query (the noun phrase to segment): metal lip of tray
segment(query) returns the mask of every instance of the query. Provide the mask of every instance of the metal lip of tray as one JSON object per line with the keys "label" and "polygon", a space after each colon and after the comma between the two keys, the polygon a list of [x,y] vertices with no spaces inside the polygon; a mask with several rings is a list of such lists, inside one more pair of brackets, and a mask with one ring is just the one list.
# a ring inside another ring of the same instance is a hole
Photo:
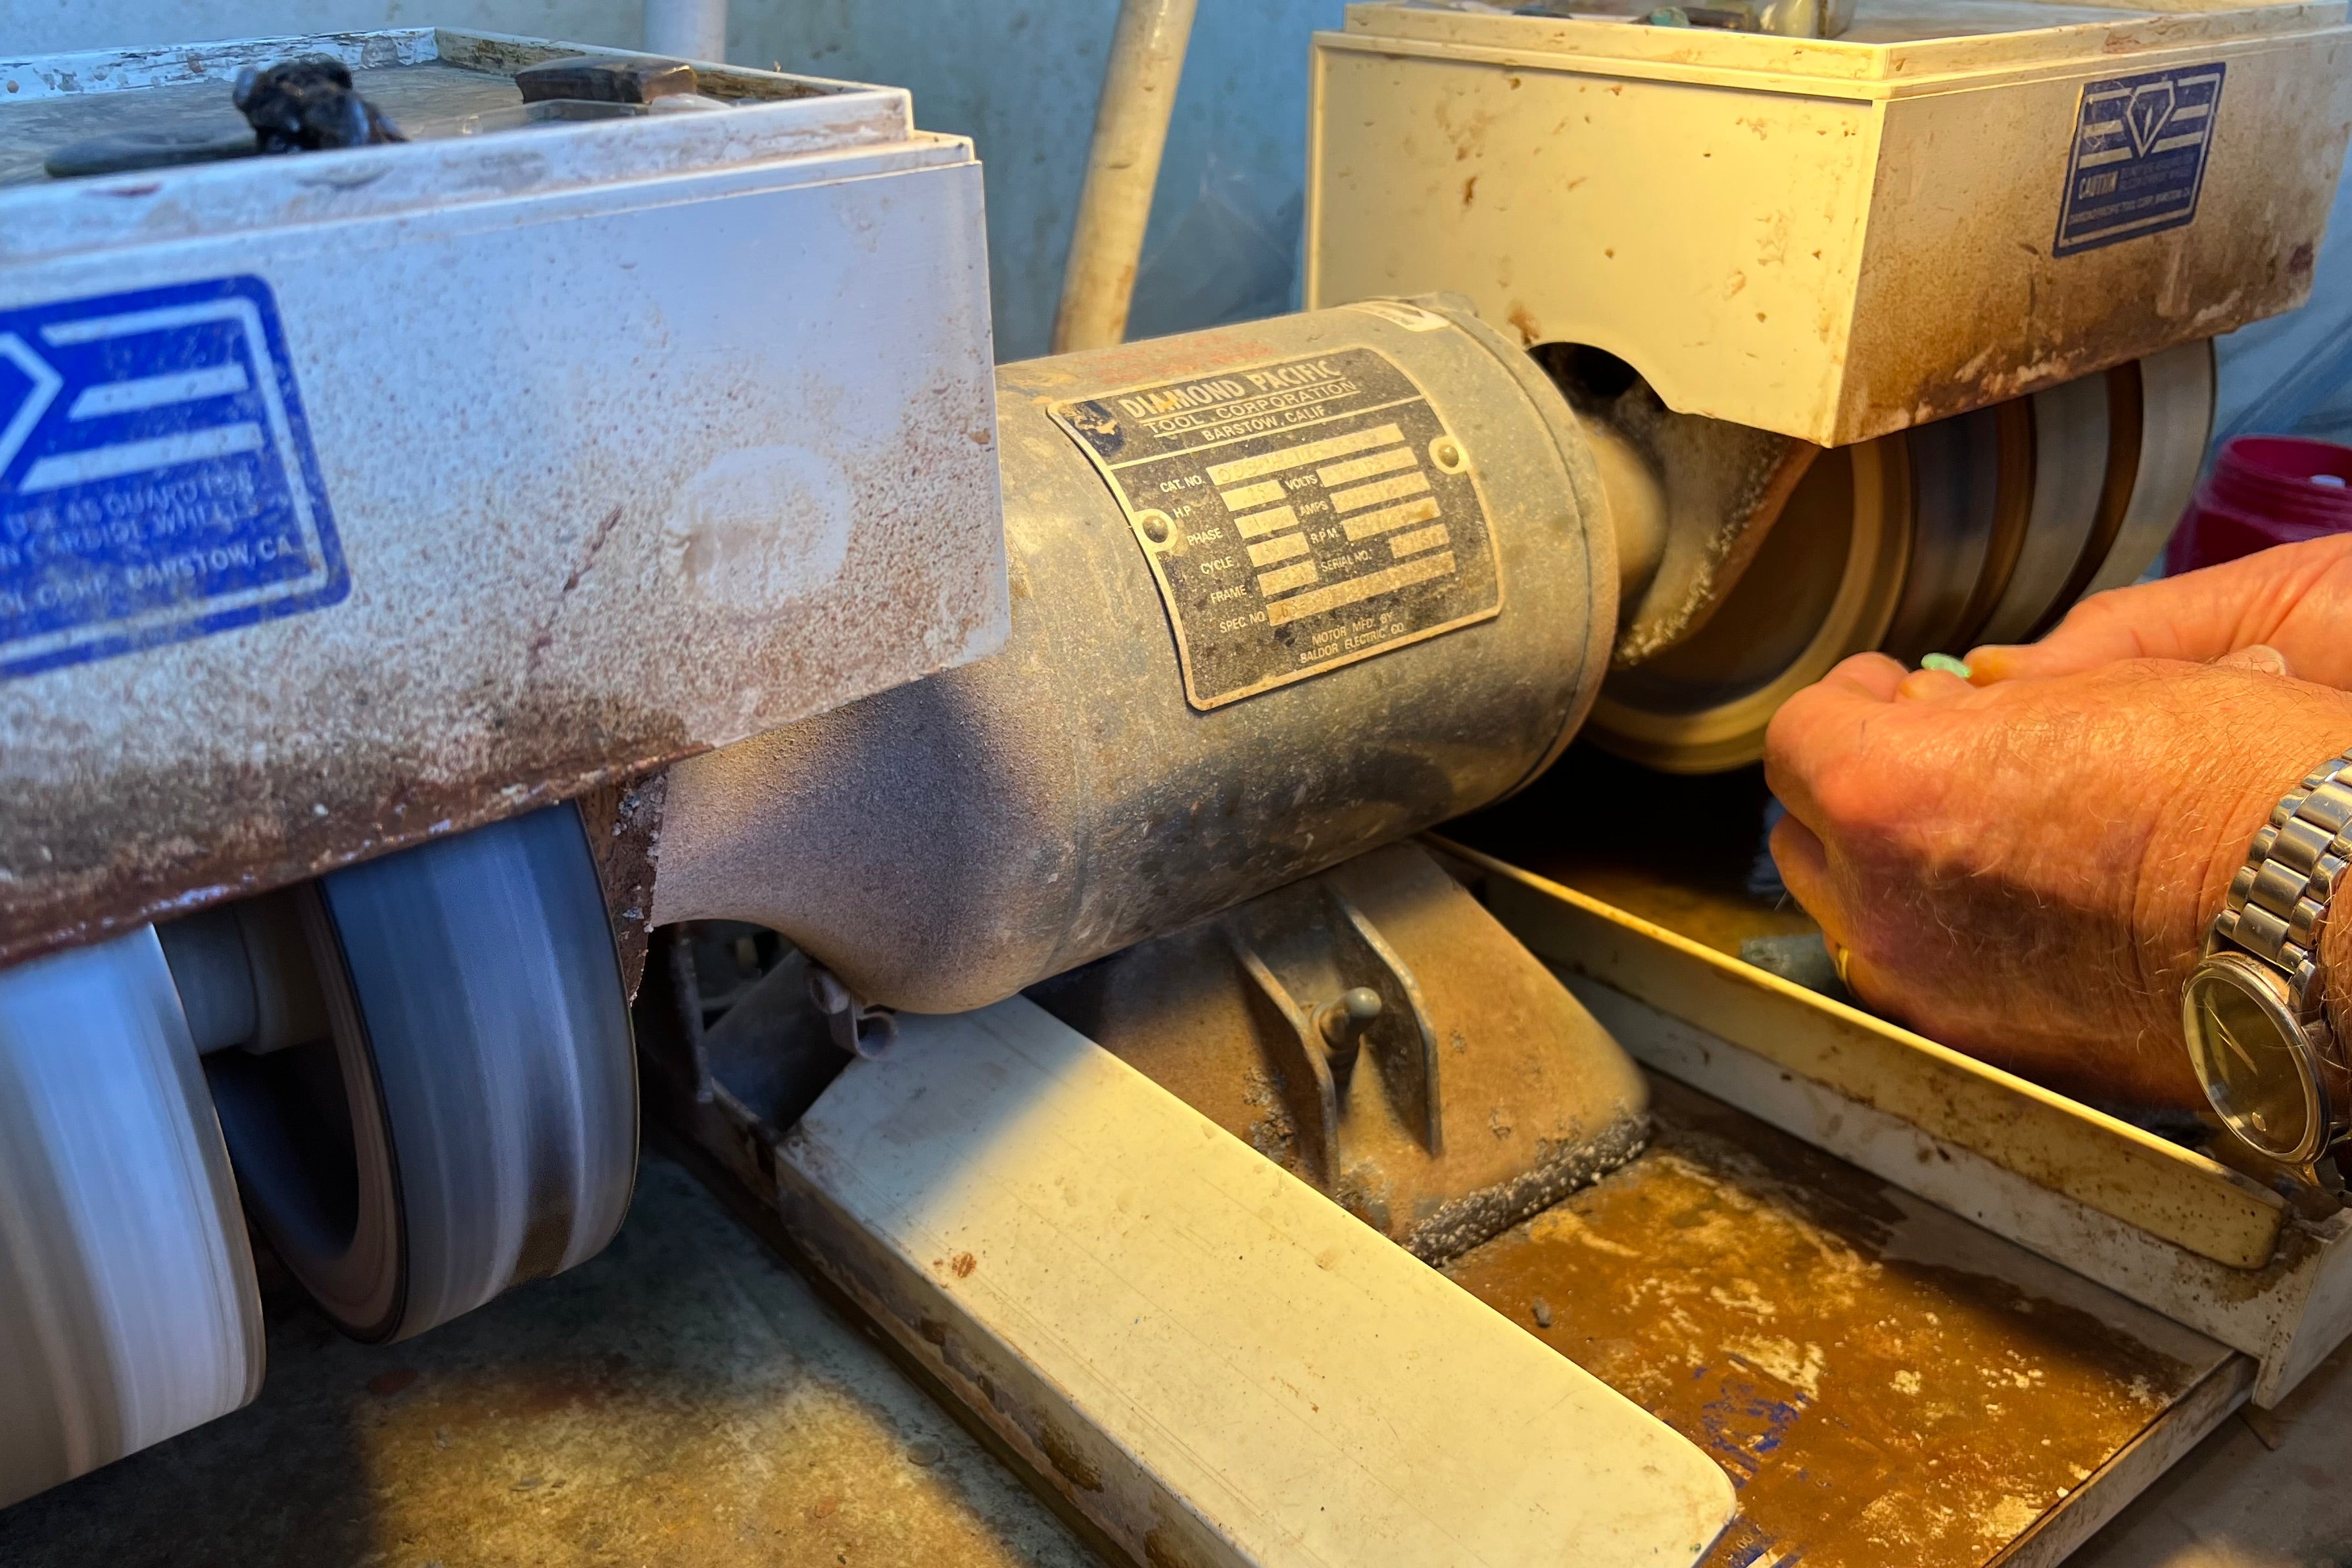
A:
{"label": "metal lip of tray", "polygon": [[1488,909],[1560,977],[1637,1059],[2260,1361],[2253,1401],[2273,1406],[2352,1330],[2352,1210],[2313,1218],[2248,1176],[2077,1102],[1772,975],[1654,923],[1458,843],[1431,841],[1466,870]]}
{"label": "metal lip of tray", "polygon": [[1738,80],[1743,88],[1854,97],[1897,97],[1988,74],[2027,77],[2070,64],[2265,45],[2290,37],[2341,30],[2348,13],[2342,0],[2311,4],[2157,3],[2145,5],[2054,3],[2051,0],[1858,0],[1853,26],[1836,38],[1812,38],[1719,29],[1636,25],[1653,7],[1601,0],[1571,16],[1519,15],[1376,0],[1348,6],[1344,32],[1318,35],[1324,47],[1418,53],[1433,47],[1453,57],[1507,55],[1513,64],[1670,79]]}
{"label": "metal lip of tray", "polygon": [[477,111],[516,101],[498,89],[522,68],[566,56],[640,54],[446,28],[404,28],[230,41],[214,44],[0,60],[0,262],[19,262],[128,244],[231,234],[268,225],[358,218],[610,185],[615,182],[725,172],[819,154],[891,153],[893,163],[969,161],[968,142],[916,130],[907,90],[719,65],[697,68],[706,94],[728,100],[723,110],[534,125],[528,133],[466,134],[455,114],[406,142],[62,179],[9,174],[36,134],[56,143],[73,139],[43,121],[96,98],[172,93],[216,83],[223,106],[237,72],[299,55],[331,55],[353,70],[360,91],[372,97],[420,68],[451,78],[478,76],[493,96],[469,106]]}

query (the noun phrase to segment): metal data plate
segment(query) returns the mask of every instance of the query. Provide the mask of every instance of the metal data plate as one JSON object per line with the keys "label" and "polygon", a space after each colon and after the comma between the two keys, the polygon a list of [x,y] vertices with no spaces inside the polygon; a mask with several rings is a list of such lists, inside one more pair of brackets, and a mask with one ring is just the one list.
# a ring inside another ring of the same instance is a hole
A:
{"label": "metal data plate", "polygon": [[1109,481],[1149,560],[1172,625],[1190,706],[1203,711],[1499,614],[1504,590],[1471,460],[1418,384],[1378,350],[1358,347],[1225,371],[1207,379],[1118,388],[1051,408]]}

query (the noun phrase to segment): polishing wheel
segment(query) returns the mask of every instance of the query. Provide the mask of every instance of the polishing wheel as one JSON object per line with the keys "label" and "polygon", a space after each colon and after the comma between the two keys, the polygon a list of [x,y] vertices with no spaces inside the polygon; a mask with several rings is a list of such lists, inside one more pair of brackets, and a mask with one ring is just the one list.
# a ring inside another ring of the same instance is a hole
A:
{"label": "polishing wheel", "polygon": [[1761,757],[1765,728],[1781,703],[1851,653],[1876,646],[1895,613],[1911,548],[1911,490],[1906,445],[1899,436],[1821,452],[1790,494],[1748,567],[1718,607],[1689,636],[1640,664],[1612,671],[1592,711],[1587,732],[1609,750],[1666,772],[1706,773],[1738,767]]}
{"label": "polishing wheel", "polygon": [[[604,1248],[624,1218],[635,1177],[637,1124],[634,1057],[625,1003],[598,883],[576,810],[567,804],[341,870],[289,894],[315,962],[326,1036],[259,1051],[242,1041],[207,1056],[206,1067],[247,1207],[289,1269],[341,1328],[364,1341],[399,1340],[438,1324],[523,1281],[570,1268]],[[219,988],[194,972],[216,967],[186,961],[184,988]]]}
{"label": "polishing wheel", "polygon": [[2117,439],[2133,441],[2135,479],[2120,507],[2115,537],[2105,559],[2082,587],[2084,596],[2131,584],[2158,558],[2190,501],[2212,429],[2216,400],[2215,357],[2211,340],[2203,340],[2151,355],[2110,375],[2136,374],[2136,396],[2126,415],[2117,421]]}
{"label": "polishing wheel", "polygon": [[290,1270],[338,1324],[362,1340],[397,1340],[446,1321],[523,1281],[560,1271],[601,1250],[622,1221],[635,1181],[637,1123],[633,1041],[602,895],[577,810],[566,804],[350,868],[302,886],[0,971],[0,1507],[239,1407],[257,1392],[264,1361],[261,1312],[239,1197]]}
{"label": "polishing wheel", "polygon": [[260,1304],[227,1155],[192,1039],[154,931],[145,927],[108,943],[50,956],[0,973],[0,1507],[242,1406],[258,1389],[264,1361]]}
{"label": "polishing wheel", "polygon": [[1782,508],[1747,570],[1692,633],[1637,664],[1613,670],[1594,707],[1589,731],[1604,748],[1668,772],[1706,773],[1742,766],[1761,757],[1766,727],[1780,703],[1848,655],[1877,647],[1909,664],[1932,652],[1959,653],[1979,643],[2025,642],[2049,630],[2081,596],[2133,582],[2159,552],[2190,497],[2210,429],[2214,390],[2211,344],[2201,340],[2032,395],[1820,455]]}

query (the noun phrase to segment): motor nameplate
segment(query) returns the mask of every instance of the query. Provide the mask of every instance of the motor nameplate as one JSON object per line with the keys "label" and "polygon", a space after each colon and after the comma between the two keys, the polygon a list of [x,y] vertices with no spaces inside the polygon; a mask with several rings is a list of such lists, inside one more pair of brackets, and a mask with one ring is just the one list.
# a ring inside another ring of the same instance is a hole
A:
{"label": "motor nameplate", "polygon": [[1413,378],[1376,349],[1356,347],[1230,369],[1210,377],[1123,388],[1052,405],[1050,416],[1074,436],[1118,496],[1167,608],[1190,706],[1203,711],[1498,615],[1504,592],[1483,503],[1465,450]]}

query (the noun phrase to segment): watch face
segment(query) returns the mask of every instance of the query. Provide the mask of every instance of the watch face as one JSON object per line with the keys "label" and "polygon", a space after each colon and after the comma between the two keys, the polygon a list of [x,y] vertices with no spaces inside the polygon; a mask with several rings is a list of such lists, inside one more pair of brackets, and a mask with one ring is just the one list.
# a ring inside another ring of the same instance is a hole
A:
{"label": "watch face", "polygon": [[2274,988],[2248,966],[2224,960],[2204,964],[2190,977],[2184,998],[2184,1021],[2192,1061],[2213,1107],[2234,1133],[2267,1155],[2294,1161],[2311,1154],[2319,1118],[2315,1083],[2302,1032]]}

